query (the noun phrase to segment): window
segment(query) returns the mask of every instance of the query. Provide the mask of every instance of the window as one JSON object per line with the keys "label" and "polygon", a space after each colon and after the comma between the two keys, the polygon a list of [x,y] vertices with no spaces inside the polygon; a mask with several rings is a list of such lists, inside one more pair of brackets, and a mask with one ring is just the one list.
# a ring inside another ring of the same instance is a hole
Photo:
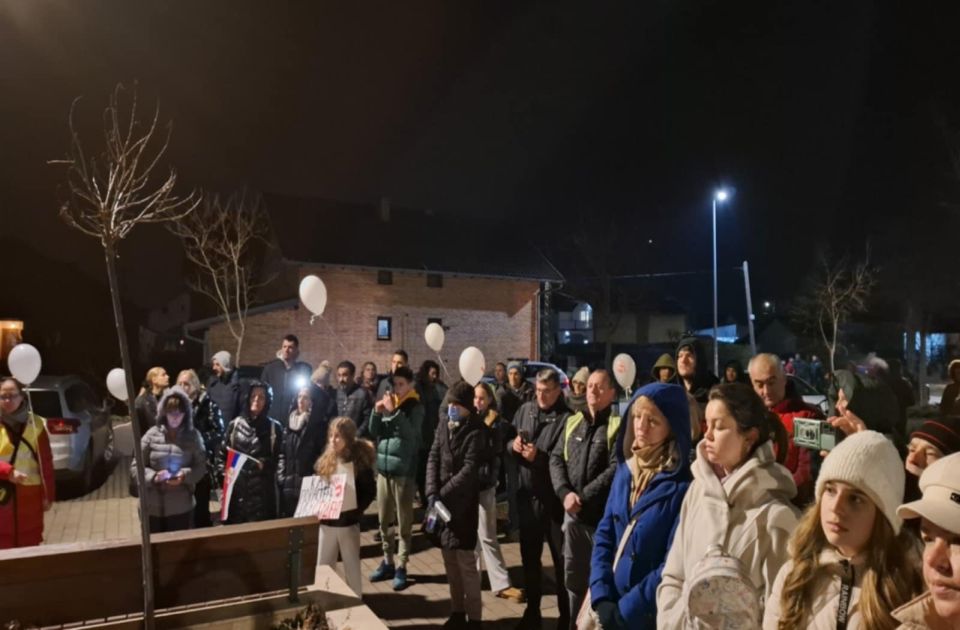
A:
{"label": "window", "polygon": [[442,328],[442,318],[432,317],[428,318],[427,319],[427,324],[435,323],[441,326]]}
{"label": "window", "polygon": [[392,334],[392,317],[381,317],[383,316],[377,318],[377,340],[390,341]]}
{"label": "window", "polygon": [[392,271],[385,270],[381,270],[377,272],[377,283],[381,285],[393,285],[393,276]]}
{"label": "window", "polygon": [[443,288],[443,276],[440,274],[427,274],[426,281],[427,287],[434,288]]}

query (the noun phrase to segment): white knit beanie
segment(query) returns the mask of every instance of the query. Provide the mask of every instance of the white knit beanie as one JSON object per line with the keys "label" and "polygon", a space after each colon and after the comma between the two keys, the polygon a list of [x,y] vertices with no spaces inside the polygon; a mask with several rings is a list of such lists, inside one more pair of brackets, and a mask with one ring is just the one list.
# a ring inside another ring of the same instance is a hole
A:
{"label": "white knit beanie", "polygon": [[228,372],[233,370],[232,361],[232,355],[227,351],[224,350],[217,352],[213,355],[212,359],[220,363],[224,370]]}
{"label": "white knit beanie", "polygon": [[827,481],[839,481],[847,483],[866,493],[891,524],[896,535],[900,532],[902,520],[896,513],[904,495],[905,479],[904,465],[894,445],[883,435],[874,431],[864,431],[855,433],[841,441],[824,459],[816,484],[816,496],[819,501]]}

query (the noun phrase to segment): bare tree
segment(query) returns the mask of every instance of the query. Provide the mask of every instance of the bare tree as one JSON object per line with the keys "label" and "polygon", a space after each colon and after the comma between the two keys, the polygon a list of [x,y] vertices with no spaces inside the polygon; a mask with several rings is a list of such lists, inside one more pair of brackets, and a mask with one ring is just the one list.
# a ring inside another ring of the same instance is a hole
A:
{"label": "bare tree", "polygon": [[852,316],[865,311],[877,281],[877,273],[870,263],[870,249],[868,244],[864,259],[855,261],[847,255],[833,262],[827,254],[821,255],[819,267],[806,291],[799,298],[793,312],[794,319],[808,330],[812,329],[818,333],[828,353],[831,373],[836,370],[836,354],[838,350],[841,328]]}
{"label": "bare tree", "polygon": [[[103,113],[104,149],[95,156],[86,150],[74,123],[74,113],[79,99],[74,100],[69,113],[70,147],[66,158],[49,163],[67,165],[67,199],[60,208],[60,215],[67,224],[99,240],[103,246],[122,364],[126,375],[128,398],[133,399],[135,389],[129,350],[125,330],[115,261],[119,243],[136,225],[182,219],[191,213],[200,201],[195,192],[183,197],[175,195],[176,173],[171,167],[164,178],[158,176],[159,164],[169,144],[173,124],[167,124],[154,141],[158,129],[159,105],[146,125],[138,118],[136,87],[130,92],[129,104],[122,102],[124,87],[118,83]],[[144,610],[145,627],[149,630],[153,627],[154,591],[148,513],[145,502],[145,492],[140,492]],[[134,448],[139,487],[145,487],[141,448]],[[134,444],[140,445],[140,429],[133,413],[132,400],[127,400],[131,413]]]}
{"label": "bare tree", "polygon": [[224,202],[217,194],[206,194],[202,203],[196,210],[180,220],[168,223],[166,227],[182,241],[188,259],[197,269],[196,277],[190,281],[191,288],[211,299],[223,316],[229,332],[236,342],[234,361],[239,365],[245,332],[247,313],[257,290],[269,281],[255,282],[260,265],[255,246],[259,243],[268,246],[269,221],[260,197],[245,190],[230,195]]}

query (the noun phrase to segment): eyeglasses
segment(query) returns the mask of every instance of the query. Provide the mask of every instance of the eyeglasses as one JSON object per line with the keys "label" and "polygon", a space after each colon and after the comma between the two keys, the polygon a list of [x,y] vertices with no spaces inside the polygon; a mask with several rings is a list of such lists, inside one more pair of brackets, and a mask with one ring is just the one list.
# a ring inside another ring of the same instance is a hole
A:
{"label": "eyeglasses", "polygon": [[16,400],[21,398],[21,394],[2,394],[0,397],[0,401],[9,401]]}

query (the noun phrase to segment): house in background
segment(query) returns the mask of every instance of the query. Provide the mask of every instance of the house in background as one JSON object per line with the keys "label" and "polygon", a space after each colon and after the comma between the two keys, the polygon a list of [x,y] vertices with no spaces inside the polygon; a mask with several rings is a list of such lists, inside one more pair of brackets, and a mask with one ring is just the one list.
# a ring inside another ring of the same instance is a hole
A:
{"label": "house in background", "polygon": [[[263,364],[275,357],[284,334],[293,333],[301,340],[301,359],[315,366],[325,359],[334,365],[347,358],[360,368],[363,361],[372,360],[385,373],[394,349],[405,348],[414,369],[424,360],[438,357],[424,342],[424,328],[433,321],[443,325],[446,340],[440,356],[449,373],[448,382],[459,378],[458,359],[464,347],[477,346],[484,354],[489,372],[496,361],[511,357],[539,358],[540,305],[543,283],[563,280],[549,262],[524,239],[494,225],[477,223],[468,217],[439,217],[423,211],[391,207],[388,201],[368,205],[270,195],[264,198],[275,236],[278,274],[264,295],[266,303],[250,310],[241,359],[242,364]],[[190,323],[184,327],[191,335],[204,334],[206,358],[219,349],[233,350],[235,343],[221,318],[216,317]],[[300,280],[313,273],[326,284],[328,299],[323,316],[310,323],[311,315],[297,299]],[[496,252],[484,244],[496,241]]]}

